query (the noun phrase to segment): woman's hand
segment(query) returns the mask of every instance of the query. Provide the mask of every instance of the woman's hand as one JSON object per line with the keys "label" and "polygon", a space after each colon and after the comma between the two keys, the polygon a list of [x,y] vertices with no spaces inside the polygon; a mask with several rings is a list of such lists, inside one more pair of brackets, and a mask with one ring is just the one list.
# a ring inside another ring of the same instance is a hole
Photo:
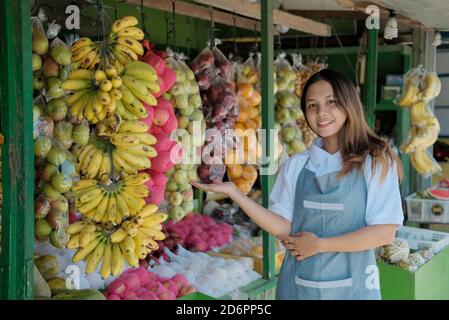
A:
{"label": "woman's hand", "polygon": [[291,236],[287,236],[279,235],[278,237],[282,242],[283,244],[298,261],[300,261],[320,253],[320,241],[321,239],[314,234],[309,232],[301,232]]}
{"label": "woman's hand", "polygon": [[191,184],[197,188],[206,191],[221,193],[225,194],[231,197],[239,192],[237,188],[234,183],[230,182],[216,183],[208,184],[204,184],[192,181],[191,180]]}

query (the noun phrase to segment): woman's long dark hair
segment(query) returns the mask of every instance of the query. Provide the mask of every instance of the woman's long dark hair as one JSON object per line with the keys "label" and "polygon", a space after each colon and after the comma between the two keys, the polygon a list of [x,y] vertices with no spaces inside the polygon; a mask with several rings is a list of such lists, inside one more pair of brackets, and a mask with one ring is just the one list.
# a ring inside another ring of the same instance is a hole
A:
{"label": "woman's long dark hair", "polygon": [[402,180],[403,176],[403,168],[400,160],[387,142],[376,135],[367,124],[364,113],[364,109],[355,86],[347,77],[335,71],[328,69],[323,69],[310,77],[304,87],[301,97],[301,107],[307,122],[306,109],[306,98],[308,90],[311,85],[319,81],[326,81],[332,86],[334,97],[338,106],[346,113],[347,117],[345,123],[340,132],[339,139],[340,152],[342,153],[343,166],[339,176],[343,176],[349,173],[353,169],[363,169],[363,165],[365,160],[368,155],[372,155],[372,168],[373,172],[379,163],[382,169],[382,179],[384,179],[389,169],[391,160],[395,162],[398,170],[399,179]]}

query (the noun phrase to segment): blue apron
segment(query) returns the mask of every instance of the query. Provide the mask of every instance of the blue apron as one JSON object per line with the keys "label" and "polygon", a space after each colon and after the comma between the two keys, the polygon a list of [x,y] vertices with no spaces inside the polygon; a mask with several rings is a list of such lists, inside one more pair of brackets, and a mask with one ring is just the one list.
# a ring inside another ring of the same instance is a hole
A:
{"label": "blue apron", "polygon": [[[287,250],[278,280],[277,293],[277,299],[286,300],[313,300],[380,299],[379,281],[374,250],[355,252],[321,253],[298,262]],[[367,188],[363,172],[355,170],[340,179],[336,179],[338,172],[334,172],[318,177],[306,167],[308,160],[300,173],[296,185],[294,211],[291,229],[291,235],[301,232],[310,232],[319,237],[334,237],[358,230],[366,226],[365,217],[367,194]]]}

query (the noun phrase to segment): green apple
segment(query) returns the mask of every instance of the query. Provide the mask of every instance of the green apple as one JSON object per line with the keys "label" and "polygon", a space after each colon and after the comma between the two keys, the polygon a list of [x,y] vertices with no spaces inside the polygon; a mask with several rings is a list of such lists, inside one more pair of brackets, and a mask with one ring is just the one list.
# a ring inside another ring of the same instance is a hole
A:
{"label": "green apple", "polygon": [[285,142],[290,142],[294,140],[296,136],[296,131],[294,127],[284,127],[286,128],[282,128],[281,133],[282,137]]}
{"label": "green apple", "polygon": [[179,117],[178,118],[178,128],[183,129],[187,129],[190,122],[190,121],[189,117],[185,116],[181,116]]}
{"label": "green apple", "polygon": [[44,157],[48,154],[52,147],[52,141],[49,137],[45,136],[41,136],[36,139],[34,143],[34,152],[36,156],[40,157]]}
{"label": "green apple", "polygon": [[59,198],[54,201],[50,203],[51,208],[60,210],[66,213],[68,213],[69,208],[69,204],[67,199],[63,196],[60,196]]}
{"label": "green apple", "polygon": [[182,195],[180,192],[172,192],[168,200],[170,204],[174,206],[180,206],[183,200]]}
{"label": "green apple", "polygon": [[54,189],[50,183],[46,182],[43,187],[43,192],[47,200],[51,202],[57,200],[61,195],[58,191]]}
{"label": "green apple", "polygon": [[188,176],[186,171],[184,170],[178,170],[174,172],[173,177],[172,177],[177,184],[183,184],[188,183]]}
{"label": "green apple", "polygon": [[185,216],[185,211],[181,208],[183,207],[176,206],[172,206],[174,207],[170,207],[168,211],[169,214],[171,219],[175,221],[179,221],[180,220]]}
{"label": "green apple", "polygon": [[170,191],[171,192],[176,191],[178,190],[178,186],[176,182],[174,181],[169,181],[166,186],[166,190]]}
{"label": "green apple", "polygon": [[37,54],[33,53],[32,56],[32,72],[40,70],[42,66],[42,61],[41,57]]}
{"label": "green apple", "polygon": [[62,120],[66,117],[68,109],[67,106],[66,102],[62,99],[53,99],[48,102],[47,107],[47,113],[54,121],[58,121]]}
{"label": "green apple", "polygon": [[193,201],[186,201],[182,203],[182,208],[185,213],[189,213],[193,211],[194,207]]}
{"label": "green apple", "polygon": [[57,191],[61,193],[64,193],[70,190],[72,186],[72,181],[71,177],[61,172],[62,173],[57,173],[52,176],[51,181],[51,186]]}
{"label": "green apple", "polygon": [[48,163],[47,163],[43,170],[41,172],[41,178],[45,181],[47,182],[50,181],[52,176],[57,172],[57,168],[55,165]]}
{"label": "green apple", "polygon": [[49,222],[45,219],[39,219],[35,221],[35,236],[39,238],[49,236],[53,229]]}
{"label": "green apple", "polygon": [[48,153],[46,158],[49,163],[56,165],[61,165],[67,158],[67,156],[65,150],[64,150],[59,147],[53,146],[49,152]]}
{"label": "green apple", "polygon": [[179,111],[179,113],[184,116],[190,116],[194,111],[195,110],[193,105],[188,105],[184,108],[180,108]]}

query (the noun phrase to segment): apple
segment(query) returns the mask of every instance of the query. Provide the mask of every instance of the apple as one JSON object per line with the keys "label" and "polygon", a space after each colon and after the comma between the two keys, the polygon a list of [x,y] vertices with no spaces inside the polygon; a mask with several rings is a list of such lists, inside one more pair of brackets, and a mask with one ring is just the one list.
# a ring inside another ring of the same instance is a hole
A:
{"label": "apple", "polygon": [[173,192],[170,194],[170,198],[168,199],[169,203],[173,206],[180,206],[183,200],[182,194],[178,192]]}
{"label": "apple", "polygon": [[173,175],[172,177],[177,184],[183,184],[188,183],[188,176],[186,171],[184,170],[176,170]]}
{"label": "apple", "polygon": [[34,151],[36,156],[40,157],[44,157],[48,154],[52,147],[52,141],[49,137],[45,136],[41,136],[36,139],[34,143]]}
{"label": "apple", "polygon": [[50,205],[52,209],[58,209],[64,212],[68,212],[69,210],[69,205],[68,201],[64,196],[60,196],[57,200],[51,202]]}
{"label": "apple", "polygon": [[47,182],[47,183],[44,184],[43,189],[43,193],[48,201],[54,201],[58,199],[61,195],[60,193],[53,188],[51,184]]}
{"label": "apple", "polygon": [[72,186],[72,179],[67,175],[61,172],[53,175],[51,179],[51,184],[53,188],[57,191],[61,193],[64,193],[70,190]]}
{"label": "apple", "polygon": [[35,230],[35,234],[37,238],[41,238],[49,236],[53,229],[46,219],[39,219],[35,221],[35,226],[34,224]]}
{"label": "apple", "polygon": [[38,198],[35,199],[34,204],[34,210],[35,218],[37,219],[41,219],[45,218],[50,211],[51,207],[50,203],[43,195],[39,195]]}
{"label": "apple", "polygon": [[53,146],[49,152],[48,153],[46,158],[49,163],[56,165],[60,165],[66,160],[67,156],[64,150],[59,147]]}

